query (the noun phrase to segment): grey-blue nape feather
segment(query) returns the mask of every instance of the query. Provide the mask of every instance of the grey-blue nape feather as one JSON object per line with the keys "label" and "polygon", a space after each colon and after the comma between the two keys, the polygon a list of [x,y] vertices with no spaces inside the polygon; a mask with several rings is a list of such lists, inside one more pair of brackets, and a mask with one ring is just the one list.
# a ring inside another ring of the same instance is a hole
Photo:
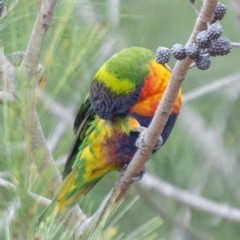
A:
{"label": "grey-blue nape feather", "polygon": [[106,120],[110,119],[115,115],[120,116],[118,117],[123,117],[128,114],[128,113],[130,109],[138,100],[140,96],[140,93],[142,85],[136,87],[134,91],[127,94],[118,95],[112,92],[101,83],[96,80],[94,80],[91,86],[91,89],[89,97],[90,97],[91,106],[97,115],[101,118]]}

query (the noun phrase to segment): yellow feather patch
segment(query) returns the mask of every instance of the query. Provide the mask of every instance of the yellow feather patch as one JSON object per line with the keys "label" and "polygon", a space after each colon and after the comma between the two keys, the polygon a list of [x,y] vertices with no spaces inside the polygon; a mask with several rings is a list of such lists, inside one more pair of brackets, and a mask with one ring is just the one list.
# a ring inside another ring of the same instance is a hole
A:
{"label": "yellow feather patch", "polygon": [[114,125],[114,129],[120,132],[125,133],[128,135],[130,134],[130,133],[133,129],[137,129],[140,125],[138,121],[135,118],[131,117],[127,116],[129,117],[123,118],[117,118],[113,121],[115,121]]}
{"label": "yellow feather patch", "polygon": [[72,170],[67,176],[62,183],[59,190],[56,195],[56,200],[59,201],[64,198],[69,191],[70,188],[72,187],[77,174],[77,168],[76,168]]}
{"label": "yellow feather patch", "polygon": [[98,79],[98,82],[102,83],[109,89],[114,89],[114,93],[118,94],[131,92],[132,91],[135,89],[135,84],[127,79],[122,79],[118,78],[114,75],[108,72],[105,65],[103,65],[99,70],[95,76],[95,79]]}
{"label": "yellow feather patch", "polygon": [[80,197],[81,196],[85,194],[86,193],[91,190],[91,188],[98,182],[95,182],[86,187],[76,192],[75,194],[68,198],[64,198],[59,201],[57,206],[58,212],[64,211],[63,210],[67,207],[69,207],[76,203],[76,202]]}

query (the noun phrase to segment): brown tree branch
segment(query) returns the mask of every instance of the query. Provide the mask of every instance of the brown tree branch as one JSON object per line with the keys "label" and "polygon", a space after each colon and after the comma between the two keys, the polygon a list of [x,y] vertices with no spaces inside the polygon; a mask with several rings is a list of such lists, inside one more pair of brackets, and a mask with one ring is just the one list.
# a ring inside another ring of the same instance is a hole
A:
{"label": "brown tree branch", "polygon": [[[23,130],[24,137],[26,141],[28,158],[36,162],[39,171],[41,175],[45,174],[44,177],[45,183],[48,187],[47,192],[50,197],[54,197],[55,190],[61,181],[61,176],[55,165],[55,163],[47,146],[46,142],[38,117],[35,107],[36,90],[38,78],[38,65],[46,35],[52,19],[57,0],[45,0],[42,4],[37,15],[32,32],[24,58],[18,70],[19,89],[18,87],[17,92],[19,99],[19,112]],[[53,176],[52,178],[48,177],[44,171],[48,168],[48,175]]]}
{"label": "brown tree branch", "polygon": [[37,83],[38,71],[38,65],[40,58],[44,42],[46,37],[47,31],[51,23],[54,11],[56,6],[57,0],[45,0],[41,6],[37,15],[29,42],[27,48],[24,59],[23,60],[20,67],[20,72],[24,75],[24,79],[27,79],[27,81],[33,81],[32,87],[35,88]]}
{"label": "brown tree branch", "polygon": [[19,104],[22,105],[21,110],[21,116],[23,131],[27,144],[30,156],[28,157],[35,160],[41,151],[43,158],[43,163],[37,164],[39,168],[40,173],[43,173],[47,166],[50,166],[54,174],[54,179],[51,179],[52,183],[47,185],[53,188],[48,190],[50,197],[54,195],[53,189],[55,189],[57,185],[61,180],[60,174],[54,165],[54,162],[50,153],[47,147],[46,142],[38,117],[37,113],[35,109],[35,91],[37,83],[38,77],[38,65],[43,45],[48,29],[50,25],[57,0],[46,0],[42,5],[39,10],[32,32],[28,45],[25,56],[19,69],[19,73],[18,78],[20,78],[23,83],[23,87],[19,89]]}

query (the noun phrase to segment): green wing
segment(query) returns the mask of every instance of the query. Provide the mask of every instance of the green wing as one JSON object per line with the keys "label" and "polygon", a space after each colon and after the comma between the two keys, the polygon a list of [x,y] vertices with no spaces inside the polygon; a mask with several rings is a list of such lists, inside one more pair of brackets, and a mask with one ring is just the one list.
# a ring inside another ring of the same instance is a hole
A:
{"label": "green wing", "polygon": [[67,176],[72,169],[73,163],[74,165],[76,155],[78,154],[79,148],[83,141],[90,122],[93,121],[96,115],[92,108],[90,103],[89,96],[88,96],[82,104],[79,110],[75,119],[73,130],[76,136],[73,144],[68,156],[63,173],[63,179]]}

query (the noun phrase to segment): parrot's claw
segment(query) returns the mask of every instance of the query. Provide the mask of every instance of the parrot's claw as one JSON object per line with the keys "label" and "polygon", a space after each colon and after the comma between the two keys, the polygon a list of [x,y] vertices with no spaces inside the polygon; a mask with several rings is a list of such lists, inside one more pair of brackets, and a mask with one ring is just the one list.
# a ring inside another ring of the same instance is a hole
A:
{"label": "parrot's claw", "polygon": [[145,146],[144,139],[147,129],[147,128],[141,126],[136,129],[135,130],[135,131],[140,133],[140,134],[137,140],[136,141],[135,146],[136,144],[136,147],[141,149],[143,150],[148,148]]}
{"label": "parrot's claw", "polygon": [[144,165],[144,167],[139,174],[133,177],[132,178],[133,181],[138,181],[142,179],[144,175],[147,171],[146,167]]}
{"label": "parrot's claw", "polygon": [[[147,170],[146,167],[144,167],[141,172],[137,175],[133,177],[132,178],[133,181],[138,181],[142,179]],[[128,163],[124,164],[118,169],[119,174],[122,176],[124,175],[124,173],[126,170],[128,166]]]}
{"label": "parrot's claw", "polygon": [[153,149],[156,150],[160,149],[163,144],[163,140],[161,136],[160,136],[157,141]]}
{"label": "parrot's claw", "polygon": [[[147,128],[140,126],[142,127],[140,127],[135,130],[136,132],[140,132],[140,135],[136,141],[135,146],[143,150],[148,148],[146,147],[145,146],[144,139],[147,129]],[[161,136],[160,136],[157,141],[153,149],[156,150],[160,149],[163,143],[163,140]]]}
{"label": "parrot's claw", "polygon": [[118,172],[122,177],[124,174],[124,173],[126,170],[128,166],[128,163],[123,164],[118,170]]}

